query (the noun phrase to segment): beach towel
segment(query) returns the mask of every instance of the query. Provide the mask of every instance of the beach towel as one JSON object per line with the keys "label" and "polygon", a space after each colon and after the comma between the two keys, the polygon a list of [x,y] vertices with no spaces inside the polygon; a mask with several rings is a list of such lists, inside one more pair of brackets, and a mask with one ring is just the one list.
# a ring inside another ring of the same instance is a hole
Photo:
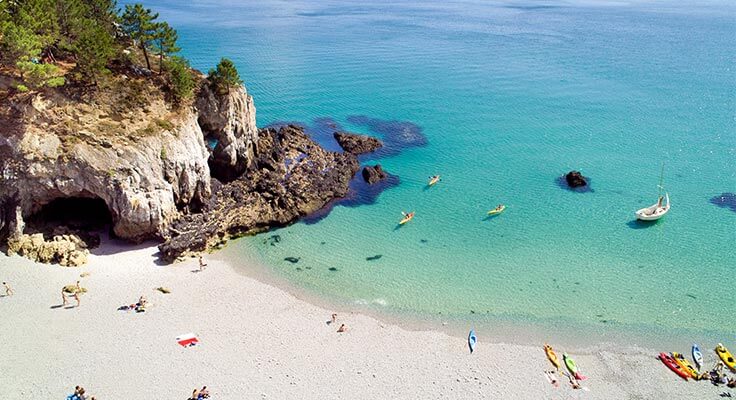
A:
{"label": "beach towel", "polygon": [[181,335],[177,337],[176,338],[177,343],[181,345],[183,347],[189,347],[197,345],[199,341],[195,334],[191,333]]}

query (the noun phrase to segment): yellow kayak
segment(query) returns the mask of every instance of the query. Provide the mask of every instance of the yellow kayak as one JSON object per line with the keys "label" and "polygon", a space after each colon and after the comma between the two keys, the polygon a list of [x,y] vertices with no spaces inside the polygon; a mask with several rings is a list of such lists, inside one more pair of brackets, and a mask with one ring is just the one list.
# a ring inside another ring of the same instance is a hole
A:
{"label": "yellow kayak", "polygon": [[684,356],[682,353],[672,352],[671,355],[674,359],[676,363],[682,367],[682,369],[694,379],[698,379],[700,375],[699,373],[690,363]]}
{"label": "yellow kayak", "polygon": [[545,343],[544,348],[545,352],[550,362],[555,366],[557,370],[559,370],[561,365],[557,356],[552,347]]}
{"label": "yellow kayak", "polygon": [[488,215],[496,215],[501,213],[505,210],[506,206],[505,205],[501,205],[496,208],[487,212]]}
{"label": "yellow kayak", "polygon": [[398,223],[401,225],[403,225],[412,220],[415,214],[414,212],[410,212],[412,213],[405,214],[405,217]]}
{"label": "yellow kayak", "polygon": [[435,185],[436,183],[440,181],[440,177],[441,176],[437,175],[433,177],[432,177],[429,182],[428,185],[431,186]]}
{"label": "yellow kayak", "polygon": [[721,359],[731,370],[736,371],[736,360],[734,360],[734,356],[730,353],[728,349],[720,343],[719,343],[715,350]]}

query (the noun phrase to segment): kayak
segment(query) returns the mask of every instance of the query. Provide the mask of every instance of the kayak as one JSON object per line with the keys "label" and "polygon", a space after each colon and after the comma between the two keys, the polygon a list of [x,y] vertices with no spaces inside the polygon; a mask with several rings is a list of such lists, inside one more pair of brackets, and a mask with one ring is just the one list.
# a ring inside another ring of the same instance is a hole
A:
{"label": "kayak", "polygon": [[468,336],[468,346],[469,344],[470,353],[472,354],[475,349],[477,342],[477,338],[474,329],[471,329]]}
{"label": "kayak", "polygon": [[405,217],[401,220],[399,224],[402,225],[403,225],[412,220],[415,214],[416,213],[412,212],[410,213],[405,215]]}
{"label": "kayak", "polygon": [[694,379],[697,380],[700,374],[681,353],[673,352],[672,351],[671,356],[680,367]]}
{"label": "kayak", "polygon": [[583,380],[587,378],[581,374],[575,362],[567,353],[563,353],[563,359],[568,369],[573,375],[577,380]]}
{"label": "kayak", "polygon": [[488,215],[496,215],[501,213],[505,210],[506,206],[504,205],[503,204],[500,208],[496,208],[487,212]]}
{"label": "kayak", "polygon": [[683,379],[688,380],[690,375],[682,369],[682,367],[678,364],[676,362],[671,356],[663,352],[659,353],[659,359],[670,369]]}
{"label": "kayak", "polygon": [[435,185],[436,183],[440,181],[440,176],[438,175],[433,177],[432,177],[429,182],[428,185],[431,186]]}
{"label": "kayak", "polygon": [[736,371],[736,360],[734,360],[734,356],[730,353],[726,347],[719,343],[715,350],[721,359],[731,370]]}
{"label": "kayak", "polygon": [[545,343],[544,348],[545,352],[550,362],[555,366],[557,370],[559,370],[561,365],[557,356],[552,347]]}
{"label": "kayak", "polygon": [[692,349],[692,356],[695,363],[698,369],[702,369],[702,368],[704,364],[703,356],[697,344],[693,344]]}

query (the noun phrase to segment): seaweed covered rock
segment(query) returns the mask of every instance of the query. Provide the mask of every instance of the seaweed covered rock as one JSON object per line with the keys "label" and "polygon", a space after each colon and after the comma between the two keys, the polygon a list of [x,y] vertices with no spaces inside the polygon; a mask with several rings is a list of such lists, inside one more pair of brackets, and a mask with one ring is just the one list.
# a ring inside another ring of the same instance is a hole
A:
{"label": "seaweed covered rock", "polygon": [[214,247],[232,236],[256,233],[273,227],[285,225],[320,209],[333,199],[343,197],[348,193],[350,180],[359,169],[359,164],[354,154],[327,152],[305,134],[300,127],[290,125],[275,129],[270,128],[259,130],[253,169],[234,180],[216,187],[212,196],[203,206],[202,212],[186,215],[172,224],[165,242],[159,246],[162,258],[169,261]]}
{"label": "seaweed covered rock", "polygon": [[333,136],[344,151],[357,155],[374,152],[375,151],[383,146],[382,142],[376,138],[368,136],[345,132],[335,132]]}
{"label": "seaweed covered rock", "polygon": [[386,179],[388,175],[382,168],[380,164],[373,166],[365,166],[362,171],[362,176],[365,181],[366,182],[371,185],[379,182]]}

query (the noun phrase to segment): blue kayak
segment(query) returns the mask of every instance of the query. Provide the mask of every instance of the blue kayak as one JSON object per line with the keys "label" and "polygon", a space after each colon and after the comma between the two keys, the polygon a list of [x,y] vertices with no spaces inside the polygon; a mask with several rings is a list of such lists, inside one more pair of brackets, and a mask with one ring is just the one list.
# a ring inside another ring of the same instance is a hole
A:
{"label": "blue kayak", "polygon": [[474,329],[471,329],[468,336],[468,346],[469,344],[470,353],[472,354],[475,349],[477,342],[477,338]]}
{"label": "blue kayak", "polygon": [[702,369],[703,363],[704,365],[703,356],[697,344],[693,344],[692,349],[692,355],[693,359],[697,366],[698,370]]}

